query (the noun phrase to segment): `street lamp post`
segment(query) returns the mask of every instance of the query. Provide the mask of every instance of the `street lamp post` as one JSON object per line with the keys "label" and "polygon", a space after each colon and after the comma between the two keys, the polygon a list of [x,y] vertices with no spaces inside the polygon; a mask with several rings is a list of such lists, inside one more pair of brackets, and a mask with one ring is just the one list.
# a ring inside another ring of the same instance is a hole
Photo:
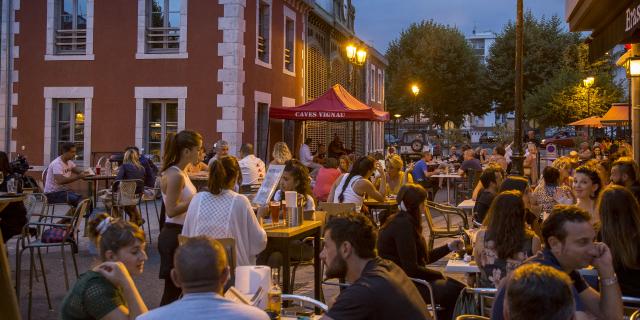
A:
{"label": "street lamp post", "polygon": [[522,146],[523,140],[522,124],[523,118],[522,110],[523,108],[523,0],[517,0],[516,34],[515,70],[515,123],[514,146],[512,161],[513,164],[511,174],[516,175],[521,175],[524,173],[523,166],[524,159]]}
{"label": "street lamp post", "polygon": [[414,110],[415,108],[417,112],[416,113],[414,116],[414,126],[417,121],[420,113],[417,104],[417,97],[420,92],[420,89],[418,85],[416,84],[415,84],[411,86],[411,92],[413,93],[414,97]]}
{"label": "street lamp post", "polygon": [[399,114],[394,114],[395,122],[395,129],[396,139],[400,138],[399,137],[399,118],[402,116]]}
{"label": "street lamp post", "polygon": [[[583,82],[584,87],[587,89],[587,117],[591,117],[590,108],[590,94],[591,88],[595,82],[595,78],[590,76],[584,79]],[[587,138],[590,139],[591,130],[590,127],[587,127]]]}
{"label": "street lamp post", "polygon": [[[352,43],[349,43],[345,49],[347,57],[350,63],[351,70],[350,75],[350,83],[351,91],[356,98],[361,98],[357,92],[356,79],[356,68],[364,65],[367,57],[367,52],[365,48],[359,47]],[[352,142],[351,147],[355,152],[355,146],[356,126],[355,122],[352,122]]]}

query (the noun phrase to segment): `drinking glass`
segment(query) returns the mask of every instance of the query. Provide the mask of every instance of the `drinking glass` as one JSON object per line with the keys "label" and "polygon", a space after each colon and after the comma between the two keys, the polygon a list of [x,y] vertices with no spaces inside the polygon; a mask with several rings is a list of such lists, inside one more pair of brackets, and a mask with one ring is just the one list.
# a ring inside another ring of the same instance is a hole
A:
{"label": "drinking glass", "polygon": [[280,201],[271,201],[269,204],[269,209],[272,222],[272,224],[277,224],[279,223],[280,205]]}

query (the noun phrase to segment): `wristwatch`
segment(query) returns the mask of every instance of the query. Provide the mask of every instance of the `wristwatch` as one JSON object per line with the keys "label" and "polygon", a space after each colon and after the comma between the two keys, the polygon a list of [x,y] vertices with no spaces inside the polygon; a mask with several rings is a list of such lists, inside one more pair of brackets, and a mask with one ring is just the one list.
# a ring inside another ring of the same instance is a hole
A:
{"label": "wristwatch", "polygon": [[608,278],[599,278],[601,286],[605,287],[608,286],[614,285],[618,283],[617,275],[614,272],[613,276],[612,276]]}

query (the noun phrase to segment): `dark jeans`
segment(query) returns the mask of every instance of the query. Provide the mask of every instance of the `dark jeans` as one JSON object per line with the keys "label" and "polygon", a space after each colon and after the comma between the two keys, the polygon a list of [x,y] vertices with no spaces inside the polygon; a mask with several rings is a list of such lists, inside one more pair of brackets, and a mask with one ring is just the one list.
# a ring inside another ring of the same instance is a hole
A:
{"label": "dark jeans", "polygon": [[50,203],[66,203],[76,208],[83,197],[75,192],[69,191],[58,191],[56,192],[46,193],[47,201]]}
{"label": "dark jeans", "polygon": [[174,284],[170,276],[170,272],[174,265],[173,260],[174,255],[179,245],[178,238],[182,231],[183,225],[171,223],[165,223],[158,237],[158,249],[160,256],[160,272],[159,276],[161,279],[165,279],[165,285],[160,305],[163,306],[179,299],[182,290]]}

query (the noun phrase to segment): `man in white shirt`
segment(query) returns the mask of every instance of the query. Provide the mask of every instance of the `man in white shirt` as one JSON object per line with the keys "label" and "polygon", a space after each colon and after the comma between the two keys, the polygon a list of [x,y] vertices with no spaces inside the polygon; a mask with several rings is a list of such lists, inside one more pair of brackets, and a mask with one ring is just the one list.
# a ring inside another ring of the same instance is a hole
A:
{"label": "man in white shirt", "polygon": [[196,320],[203,319],[212,320],[216,319],[257,320],[268,320],[269,316],[263,311],[255,307],[232,301],[223,297],[223,289],[229,277],[230,270],[224,248],[220,243],[210,237],[200,236],[189,238],[179,246],[174,256],[174,267],[171,271],[171,278],[176,285],[182,289],[183,294],[182,298],[170,304],[150,311],[137,317],[138,320],[164,320],[189,319]]}
{"label": "man in white shirt", "polygon": [[81,201],[83,197],[69,189],[68,184],[86,177],[88,174],[77,167],[72,160],[76,157],[76,148],[74,144],[69,142],[62,145],[62,154],[50,163],[47,169],[44,191],[49,203],[66,203],[75,207]]}
{"label": "man in white shirt", "polygon": [[303,144],[301,145],[299,153],[299,159],[301,163],[307,167],[312,169],[312,175],[320,168],[323,166],[313,161],[313,154],[311,153],[310,146],[312,142],[312,138],[307,138]]}
{"label": "man in white shirt", "polygon": [[216,160],[222,157],[228,156],[229,154],[229,143],[224,140],[220,140],[216,142],[214,146],[216,153],[208,162],[208,166],[211,167],[212,163]]}
{"label": "man in white shirt", "polygon": [[242,178],[242,186],[258,184],[261,184],[265,176],[266,169],[265,168],[265,163],[259,158],[254,155],[254,150],[253,145],[249,143],[246,143],[241,146],[240,151],[240,157],[241,159],[238,163],[240,167]]}

